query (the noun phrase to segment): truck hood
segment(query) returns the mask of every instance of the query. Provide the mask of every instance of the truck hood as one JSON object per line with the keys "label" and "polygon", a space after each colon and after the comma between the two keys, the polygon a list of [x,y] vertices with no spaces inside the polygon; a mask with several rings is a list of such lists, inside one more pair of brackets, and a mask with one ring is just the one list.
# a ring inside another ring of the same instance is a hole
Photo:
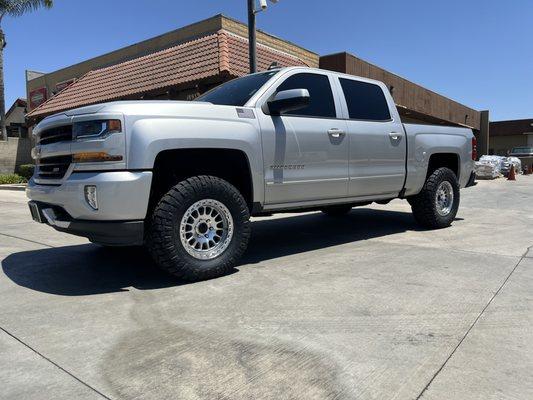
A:
{"label": "truck hood", "polygon": [[36,126],[33,131],[34,136],[44,129],[66,124],[72,121],[72,118],[79,116],[89,116],[94,115],[96,119],[105,118],[106,115],[130,117],[135,120],[146,118],[188,118],[198,120],[202,119],[232,121],[255,118],[254,110],[250,108],[212,104],[207,102],[183,101],[163,101],[140,100],[136,101],[121,101],[98,104],[74,109],[47,117]]}
{"label": "truck hood", "polygon": [[236,109],[241,107],[218,105],[206,102],[184,101],[177,101],[135,100],[133,101],[121,101],[99,104],[75,109],[62,113],[70,117],[79,115],[100,114],[122,114],[126,116],[177,117],[206,118],[239,118]]}

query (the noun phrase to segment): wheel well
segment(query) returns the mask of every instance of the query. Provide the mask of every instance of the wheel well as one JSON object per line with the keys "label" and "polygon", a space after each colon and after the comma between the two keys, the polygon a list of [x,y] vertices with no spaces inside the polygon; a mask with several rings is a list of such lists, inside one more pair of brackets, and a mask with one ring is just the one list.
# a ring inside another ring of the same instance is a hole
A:
{"label": "wheel well", "polygon": [[432,154],[429,160],[427,176],[431,175],[437,169],[442,167],[446,167],[453,171],[458,179],[460,174],[459,167],[459,156],[454,153],[439,153],[435,154]]}
{"label": "wheel well", "polygon": [[244,198],[251,211],[253,203],[253,190],[251,174],[248,158],[245,153],[239,150],[227,149],[217,149],[201,148],[199,149],[186,149],[166,150],[158,154],[154,163],[152,187],[151,187],[149,211],[153,209],[161,197],[174,185],[190,177],[200,175],[209,175],[218,177],[227,181],[237,188]]}

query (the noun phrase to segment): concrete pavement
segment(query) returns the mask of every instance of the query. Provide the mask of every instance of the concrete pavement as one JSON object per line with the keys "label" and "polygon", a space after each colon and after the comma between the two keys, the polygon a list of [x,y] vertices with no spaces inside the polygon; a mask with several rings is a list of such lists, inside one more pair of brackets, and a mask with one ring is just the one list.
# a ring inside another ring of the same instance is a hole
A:
{"label": "concrete pavement", "polygon": [[318,213],[284,214],[254,220],[252,245],[234,274],[206,282],[185,285],[156,270],[142,250],[108,250],[32,222],[22,192],[0,191],[0,382],[2,399],[100,399],[169,399],[533,399],[533,251],[527,251],[533,244],[533,177],[520,176],[516,182],[484,181],[462,192],[462,206],[452,228],[427,232],[416,227],[405,201],[357,209],[341,220],[330,219]]}

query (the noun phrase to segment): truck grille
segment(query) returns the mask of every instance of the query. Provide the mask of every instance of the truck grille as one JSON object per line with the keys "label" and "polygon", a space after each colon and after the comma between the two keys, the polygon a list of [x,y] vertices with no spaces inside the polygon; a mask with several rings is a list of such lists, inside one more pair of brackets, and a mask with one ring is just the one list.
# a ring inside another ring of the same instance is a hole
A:
{"label": "truck grille", "polygon": [[38,144],[44,145],[64,141],[72,141],[72,125],[65,125],[46,130],[40,133],[38,140]]}
{"label": "truck grille", "polygon": [[56,156],[52,157],[42,158],[37,162],[37,176],[39,179],[46,180],[44,179],[57,180],[62,179],[66,173],[72,161],[72,155],[66,156]]}

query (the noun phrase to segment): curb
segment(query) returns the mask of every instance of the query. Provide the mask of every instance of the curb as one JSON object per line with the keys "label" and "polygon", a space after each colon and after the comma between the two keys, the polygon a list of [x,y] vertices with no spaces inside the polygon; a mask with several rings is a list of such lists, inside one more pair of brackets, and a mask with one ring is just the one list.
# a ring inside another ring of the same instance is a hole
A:
{"label": "curb", "polygon": [[0,186],[0,190],[23,191],[27,190],[26,189],[26,184],[3,184],[1,185]]}

